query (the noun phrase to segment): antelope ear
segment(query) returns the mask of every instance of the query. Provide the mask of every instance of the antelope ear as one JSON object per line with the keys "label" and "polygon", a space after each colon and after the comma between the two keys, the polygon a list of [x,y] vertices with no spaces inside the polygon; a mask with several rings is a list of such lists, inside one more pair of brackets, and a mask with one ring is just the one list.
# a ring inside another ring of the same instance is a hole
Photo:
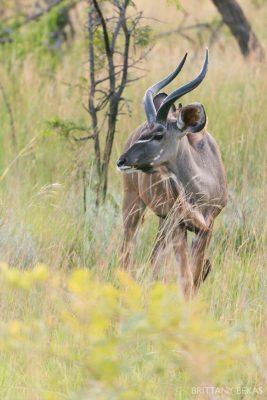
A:
{"label": "antelope ear", "polygon": [[202,104],[198,103],[193,103],[191,104],[181,108],[180,109],[177,120],[177,127],[184,133],[195,133],[199,132],[205,127],[206,123],[206,115],[205,110]]}
{"label": "antelope ear", "polygon": [[[155,108],[157,112],[160,107],[162,103],[168,95],[166,93],[160,92],[162,93],[157,94],[154,98],[153,100]],[[170,110],[171,112],[175,112],[176,110],[175,106],[173,104]]]}

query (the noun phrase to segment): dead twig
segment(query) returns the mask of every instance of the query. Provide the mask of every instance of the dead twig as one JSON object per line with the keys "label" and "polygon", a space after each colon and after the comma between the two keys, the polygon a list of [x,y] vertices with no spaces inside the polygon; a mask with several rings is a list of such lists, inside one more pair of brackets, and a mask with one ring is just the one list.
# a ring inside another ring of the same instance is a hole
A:
{"label": "dead twig", "polygon": [[4,102],[9,116],[11,132],[11,135],[13,147],[16,152],[17,148],[17,138],[15,124],[12,108],[7,95],[4,88],[2,84],[0,82],[0,90],[2,94],[2,97]]}

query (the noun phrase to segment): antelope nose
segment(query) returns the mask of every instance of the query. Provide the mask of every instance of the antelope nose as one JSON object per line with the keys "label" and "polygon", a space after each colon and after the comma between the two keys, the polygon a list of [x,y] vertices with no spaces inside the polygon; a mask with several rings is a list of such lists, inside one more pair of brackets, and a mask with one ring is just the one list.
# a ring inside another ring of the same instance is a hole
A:
{"label": "antelope nose", "polygon": [[124,158],[120,158],[117,162],[117,167],[119,168],[125,165],[126,161],[126,159]]}

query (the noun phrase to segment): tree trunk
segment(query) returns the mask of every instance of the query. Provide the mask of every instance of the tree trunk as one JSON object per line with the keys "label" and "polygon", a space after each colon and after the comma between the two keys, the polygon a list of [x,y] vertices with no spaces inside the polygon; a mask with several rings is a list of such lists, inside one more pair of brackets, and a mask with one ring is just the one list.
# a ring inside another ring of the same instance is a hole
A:
{"label": "tree trunk", "polygon": [[236,0],[212,0],[213,4],[215,5],[222,17],[225,24],[230,28],[231,32],[237,41],[241,51],[244,57],[247,57],[251,55],[255,55],[258,61],[264,61],[264,51],[257,37],[244,13],[242,9]]}

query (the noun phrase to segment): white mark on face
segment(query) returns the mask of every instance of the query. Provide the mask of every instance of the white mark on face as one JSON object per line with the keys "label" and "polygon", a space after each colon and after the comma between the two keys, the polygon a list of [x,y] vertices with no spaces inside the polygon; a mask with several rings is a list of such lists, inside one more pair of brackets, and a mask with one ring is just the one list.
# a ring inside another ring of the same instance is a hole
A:
{"label": "white mark on face", "polygon": [[117,170],[121,171],[119,172],[128,173],[137,172],[137,169],[135,167],[127,166],[120,166],[122,167],[117,167]]}
{"label": "white mark on face", "polygon": [[150,165],[153,166],[154,164],[154,162],[151,162]]}
{"label": "white mark on face", "polygon": [[141,143],[150,142],[151,141],[151,137],[150,139],[140,140],[139,140],[135,143]]}
{"label": "white mark on face", "polygon": [[164,150],[162,149],[161,149],[159,154],[162,154]]}
{"label": "white mark on face", "polygon": [[156,158],[155,156],[153,160],[155,161],[159,159],[160,157],[160,155],[157,155]]}

